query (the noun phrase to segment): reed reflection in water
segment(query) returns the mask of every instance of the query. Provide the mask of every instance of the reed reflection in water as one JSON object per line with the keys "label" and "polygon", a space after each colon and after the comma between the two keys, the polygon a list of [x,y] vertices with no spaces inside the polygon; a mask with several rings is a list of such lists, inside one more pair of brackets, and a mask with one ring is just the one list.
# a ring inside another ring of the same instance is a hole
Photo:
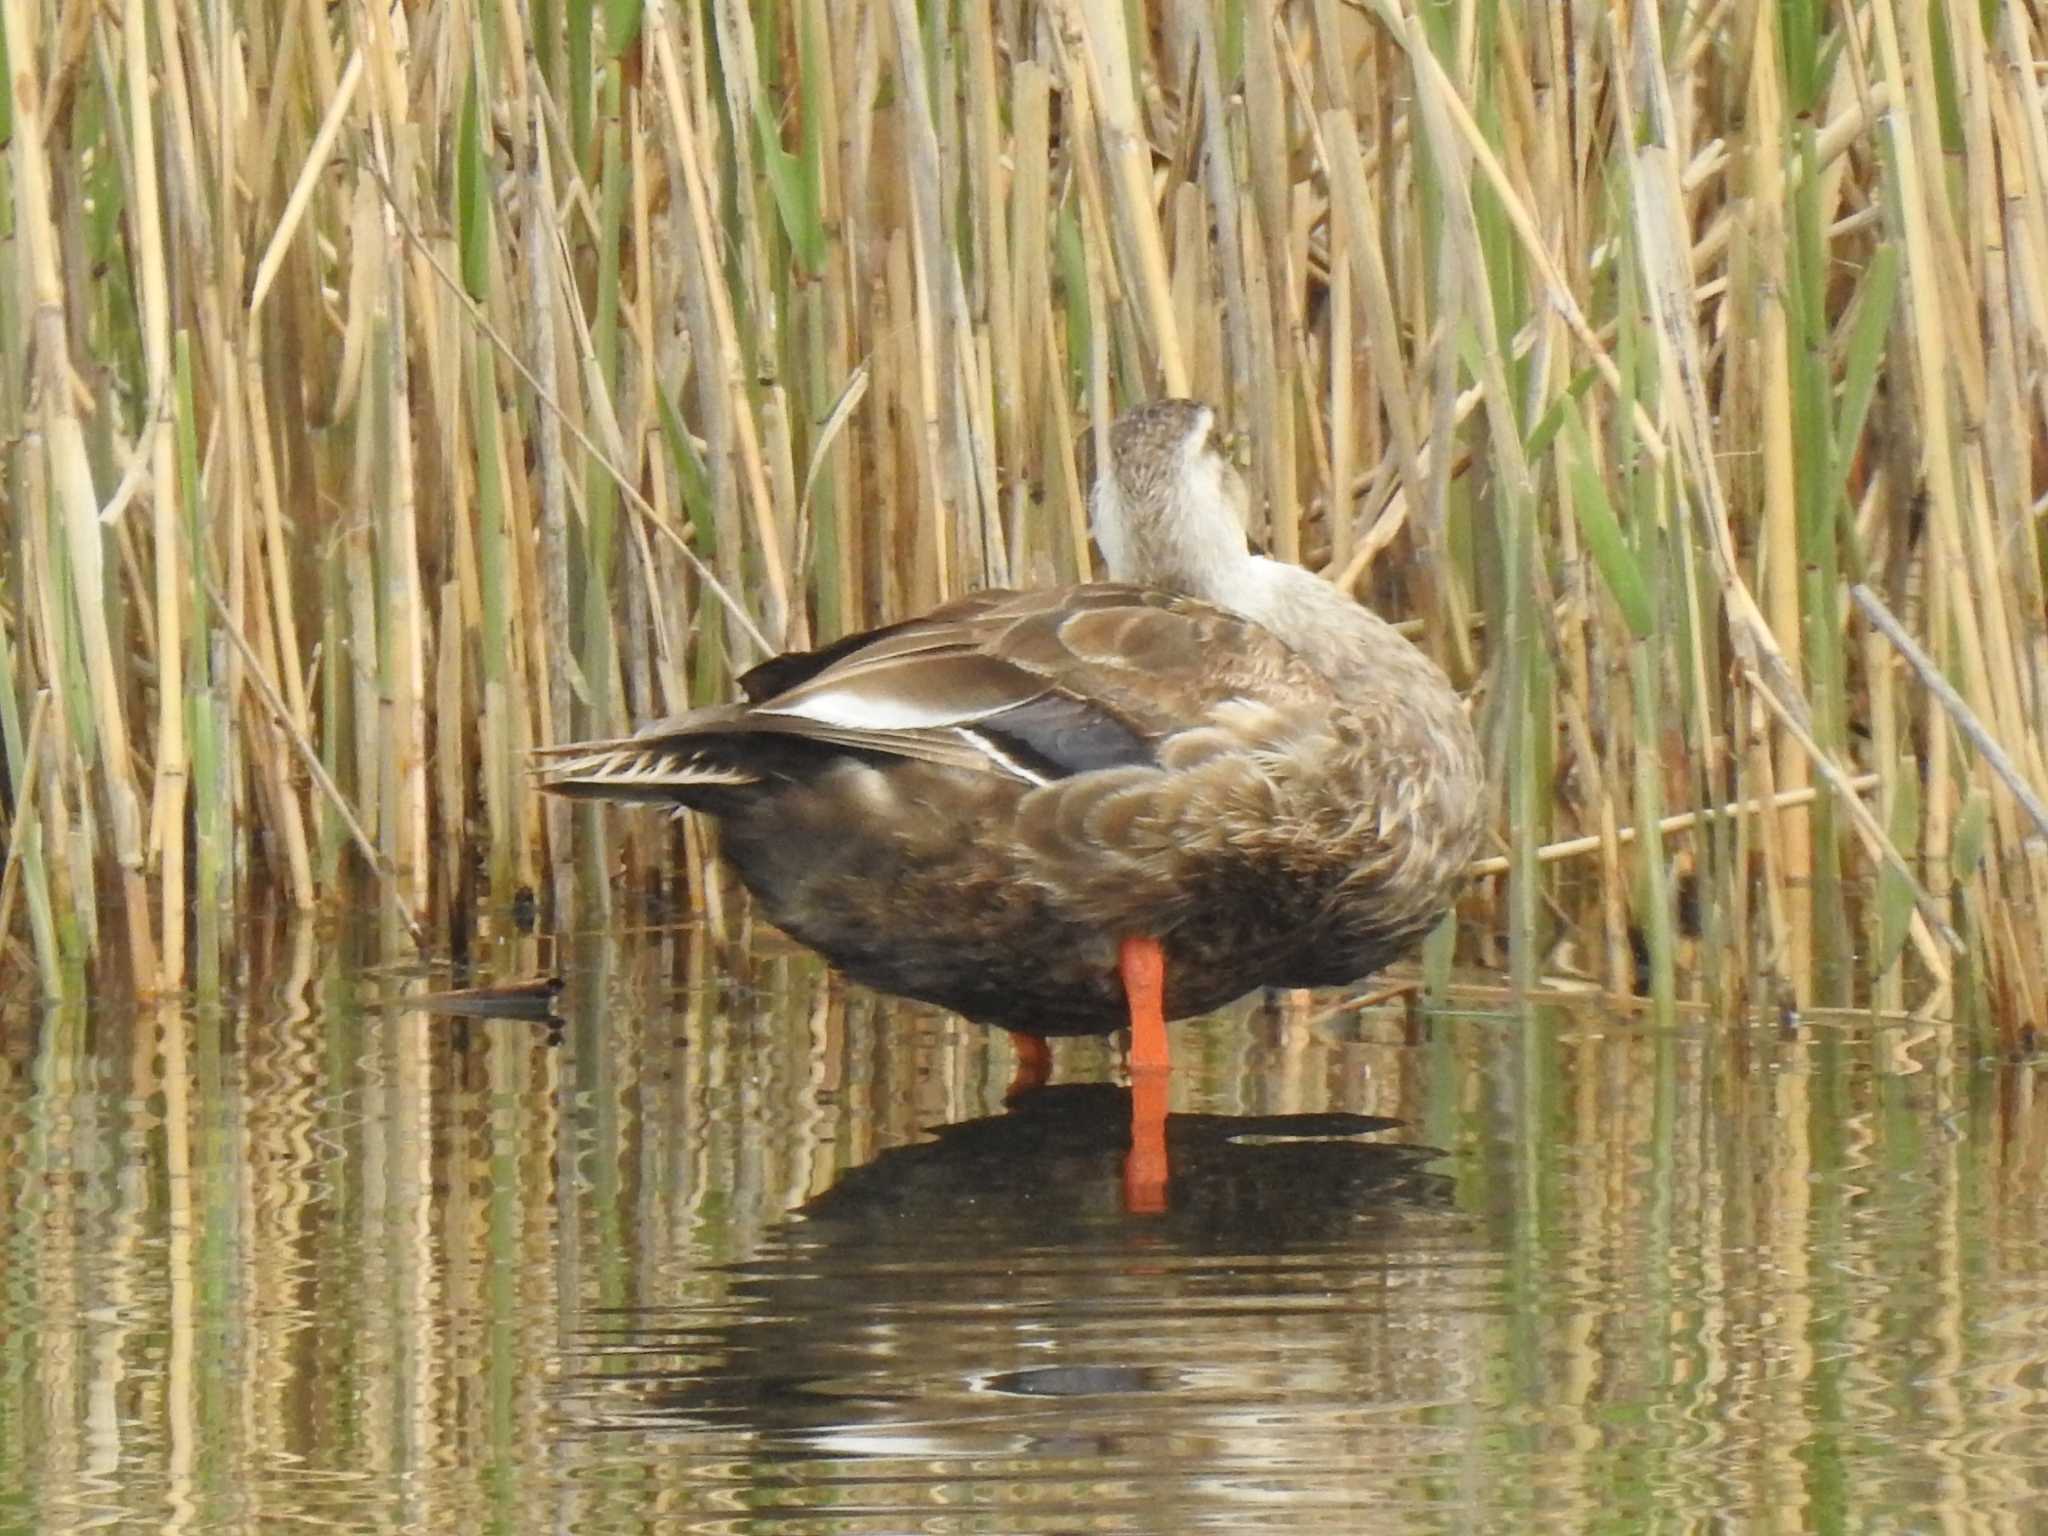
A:
{"label": "reed reflection in water", "polygon": [[[1255,1008],[1183,1028],[1169,1132],[1175,1182],[1165,1215],[1129,1216],[1118,1199],[1124,1109],[1105,1044],[1062,1042],[1058,1085],[1004,1111],[1011,1056],[1001,1036],[832,985],[808,958],[776,953],[714,964],[691,931],[586,940],[564,957],[566,1027],[429,1015],[403,999],[443,980],[380,971],[363,939],[251,932],[246,1002],[231,1008],[0,1014],[0,1528],[272,1531],[320,1521],[353,1530],[812,1531],[1851,1529],[2027,1531],[2048,1514],[2048,1137],[2037,1064],[1993,1062],[1965,1030],[1828,1016],[1793,1032],[1696,1016],[1671,1029],[1564,1004],[1517,1013],[1477,992],[1449,1012],[1300,1018]],[[484,946],[504,975],[543,960],[515,935]]]}

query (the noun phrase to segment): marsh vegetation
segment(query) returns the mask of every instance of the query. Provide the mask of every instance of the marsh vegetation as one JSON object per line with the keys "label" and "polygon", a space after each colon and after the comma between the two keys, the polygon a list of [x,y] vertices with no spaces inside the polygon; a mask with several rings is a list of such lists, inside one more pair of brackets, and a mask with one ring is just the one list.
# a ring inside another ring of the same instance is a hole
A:
{"label": "marsh vegetation", "polygon": [[[2047,1001],[2048,22],[2029,0],[1289,0],[954,0],[483,0],[0,0],[0,1491],[0,1527],[749,1530],[1408,1529],[2030,1528],[2048,1443],[2048,1129],[2034,1029]],[[1085,579],[1088,441],[1124,403],[1180,392],[1216,403],[1257,494],[1257,539],[1403,621],[1470,698],[1493,778],[1481,878],[1425,954],[1423,997],[1258,1002],[1178,1028],[1169,1209],[1122,1210],[1116,1046],[1066,1040],[1049,1098],[1009,1107],[1001,1036],[846,986],[754,924],[696,824],[541,799],[532,751],[724,696],[746,665],[992,585]],[[479,981],[563,974],[560,1031],[420,1007],[448,968]]]}
{"label": "marsh vegetation", "polygon": [[2013,1040],[2045,1002],[2042,514],[2048,490],[2048,33],[2022,1],[1686,6],[1306,1],[1295,5],[707,4],[67,6],[8,0],[0,411],[7,507],[0,631],[7,971],[58,996],[112,975],[148,991],[219,987],[244,914],[374,896],[394,943],[444,952],[470,913],[533,891],[566,922],[663,890],[715,922],[732,920],[694,827],[545,805],[529,786],[528,751],[724,695],[737,668],[985,585],[1085,578],[1084,443],[1118,402],[1184,392],[1214,401],[1241,438],[1264,543],[1405,619],[1471,695],[1495,771],[1494,850],[1460,925],[1473,958],[1669,1001],[1848,1003],[1948,1017],[1972,1000]]}

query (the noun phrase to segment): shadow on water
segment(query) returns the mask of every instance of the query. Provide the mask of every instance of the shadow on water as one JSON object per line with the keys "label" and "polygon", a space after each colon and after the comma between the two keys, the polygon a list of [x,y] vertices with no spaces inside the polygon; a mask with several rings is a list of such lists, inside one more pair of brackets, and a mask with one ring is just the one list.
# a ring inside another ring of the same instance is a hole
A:
{"label": "shadow on water", "polygon": [[1350,1381],[1342,1413],[1363,1416],[1387,1375],[1396,1291],[1417,1250],[1468,1224],[1451,1214],[1452,1182],[1426,1169],[1435,1149],[1373,1139],[1398,1130],[1398,1121],[1343,1112],[1265,1115],[1171,1114],[1166,1125],[1173,1184],[1166,1212],[1133,1216],[1121,1204],[1130,1093],[1109,1084],[1066,1084],[1024,1094],[1004,1113],[937,1127],[929,1141],[888,1149],[800,1208],[749,1263],[728,1268],[731,1287],[718,1307],[615,1315],[577,1341],[583,1367],[564,1383],[563,1407],[581,1429],[746,1430],[758,1447],[814,1456],[932,1457],[1055,1456],[1083,1445],[1096,1455],[1224,1433],[1225,1418],[1291,1420],[1316,1404],[1308,1383]]}

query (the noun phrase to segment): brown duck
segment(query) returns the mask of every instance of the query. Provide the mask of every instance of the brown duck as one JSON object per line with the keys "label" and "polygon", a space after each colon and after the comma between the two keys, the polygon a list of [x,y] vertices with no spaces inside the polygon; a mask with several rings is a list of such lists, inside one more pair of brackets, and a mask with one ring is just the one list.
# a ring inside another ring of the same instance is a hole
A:
{"label": "brown duck", "polygon": [[915,619],[765,662],[739,679],[746,701],[661,720],[624,739],[579,744],[543,781],[556,794],[689,806],[719,820],[723,850],[770,920],[861,981],[1033,1037],[1133,1029],[1133,1069],[1166,1066],[1164,1019],[1202,1014],[1254,988],[1346,983],[1372,972],[1423,935],[1452,903],[1480,833],[1482,774],[1477,744],[1459,699],[1438,667],[1382,620],[1309,572],[1248,551],[1243,480],[1218,450],[1207,405],[1166,399],[1125,414],[1110,433],[1112,466],[1091,493],[1094,531],[1114,582],[1034,592],[982,591]]}

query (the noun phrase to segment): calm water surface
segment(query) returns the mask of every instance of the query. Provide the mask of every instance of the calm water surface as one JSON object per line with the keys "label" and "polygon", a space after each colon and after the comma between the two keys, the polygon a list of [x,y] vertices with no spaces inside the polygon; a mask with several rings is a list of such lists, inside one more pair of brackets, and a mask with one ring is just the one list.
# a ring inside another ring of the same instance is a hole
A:
{"label": "calm water surface", "polygon": [[311,933],[250,936],[248,995],[231,1005],[0,1013],[0,1531],[1136,1532],[1657,1530],[2028,1531],[2048,1528],[2048,1118],[2041,1063],[1997,1064],[1967,1031],[1813,1014],[1792,1030],[1693,1013],[1673,1028],[1570,1002],[1517,1011],[1483,989],[1418,1012],[1249,1009],[1178,1030],[1168,1211],[1131,1215],[1120,1198],[1127,1104],[1105,1045],[1062,1041],[1055,1085],[1004,1106],[1012,1059],[1002,1037],[827,983],[814,963],[784,954],[716,964],[698,935],[668,932],[579,945],[562,957],[564,1027],[426,1013],[405,1000],[432,985]]}

